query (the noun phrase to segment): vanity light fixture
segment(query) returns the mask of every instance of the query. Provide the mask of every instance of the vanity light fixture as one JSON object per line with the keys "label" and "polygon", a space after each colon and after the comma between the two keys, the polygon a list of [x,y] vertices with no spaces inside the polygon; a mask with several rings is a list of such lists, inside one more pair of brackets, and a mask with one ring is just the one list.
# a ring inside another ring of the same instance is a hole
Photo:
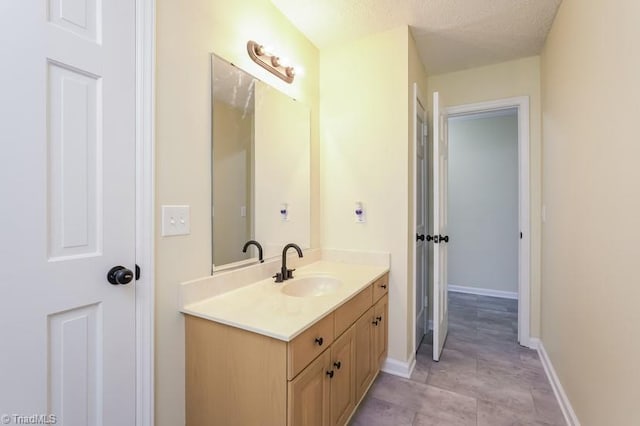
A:
{"label": "vanity light fixture", "polygon": [[288,83],[292,83],[295,76],[295,71],[294,67],[282,63],[281,58],[271,53],[267,52],[264,46],[250,40],[247,44],[247,51],[252,60],[278,77]]}

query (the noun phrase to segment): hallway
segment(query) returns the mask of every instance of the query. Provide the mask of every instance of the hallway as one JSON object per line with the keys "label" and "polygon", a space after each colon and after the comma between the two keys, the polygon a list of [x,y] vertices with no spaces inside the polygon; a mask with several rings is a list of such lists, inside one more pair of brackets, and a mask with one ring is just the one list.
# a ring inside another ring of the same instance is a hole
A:
{"label": "hallway", "polygon": [[417,354],[416,365],[410,381],[381,372],[350,423],[354,426],[424,426],[428,425],[457,426],[475,425],[480,426],[549,426],[566,424],[536,351],[517,345],[517,301],[513,300],[449,292],[449,333],[440,362],[431,361],[432,344],[423,342]]}

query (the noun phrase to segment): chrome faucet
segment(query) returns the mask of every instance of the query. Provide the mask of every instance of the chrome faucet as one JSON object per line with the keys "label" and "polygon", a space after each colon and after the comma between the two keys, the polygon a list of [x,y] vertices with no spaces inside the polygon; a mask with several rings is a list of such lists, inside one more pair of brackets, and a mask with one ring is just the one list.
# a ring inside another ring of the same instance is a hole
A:
{"label": "chrome faucet", "polygon": [[252,245],[256,246],[258,250],[259,262],[262,263],[264,262],[263,257],[263,251],[262,247],[260,243],[254,240],[248,240],[244,245],[243,249],[243,253],[246,253],[249,246]]}
{"label": "chrome faucet", "polygon": [[286,260],[286,256],[288,249],[293,248],[296,250],[299,258],[303,258],[303,253],[299,246],[293,243],[289,243],[283,248],[282,257],[282,263],[281,272],[277,273],[273,277],[276,283],[279,283],[289,279],[293,278],[293,272],[296,269],[287,269]]}

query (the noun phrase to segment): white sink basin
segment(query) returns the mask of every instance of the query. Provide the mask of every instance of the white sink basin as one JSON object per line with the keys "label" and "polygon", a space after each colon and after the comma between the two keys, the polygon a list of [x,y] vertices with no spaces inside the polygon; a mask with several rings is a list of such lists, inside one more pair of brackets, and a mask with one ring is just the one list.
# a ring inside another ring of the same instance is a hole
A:
{"label": "white sink basin", "polygon": [[300,297],[310,297],[321,296],[335,292],[343,283],[336,278],[329,275],[309,275],[295,278],[283,285],[280,291],[289,296]]}

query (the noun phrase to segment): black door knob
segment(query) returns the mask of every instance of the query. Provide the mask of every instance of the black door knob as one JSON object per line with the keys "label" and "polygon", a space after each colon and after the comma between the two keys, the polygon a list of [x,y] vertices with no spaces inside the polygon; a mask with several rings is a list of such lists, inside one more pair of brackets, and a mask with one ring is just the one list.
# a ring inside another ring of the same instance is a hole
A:
{"label": "black door knob", "polygon": [[425,239],[425,235],[423,234],[416,234],[416,241],[424,241]]}
{"label": "black door knob", "polygon": [[133,280],[134,276],[132,271],[122,266],[115,266],[108,271],[107,278],[108,282],[114,285],[125,285],[129,283]]}

